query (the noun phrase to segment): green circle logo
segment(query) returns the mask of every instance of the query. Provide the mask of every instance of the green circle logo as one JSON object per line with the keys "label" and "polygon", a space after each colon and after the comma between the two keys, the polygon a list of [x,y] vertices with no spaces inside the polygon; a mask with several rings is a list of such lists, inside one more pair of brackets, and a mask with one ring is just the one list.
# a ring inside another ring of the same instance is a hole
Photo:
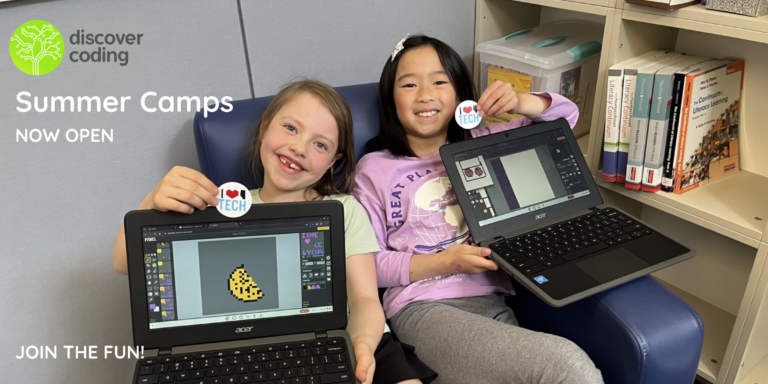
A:
{"label": "green circle logo", "polygon": [[10,40],[9,48],[10,56],[17,67],[22,71],[31,75],[44,75],[54,70],[59,64],[64,53],[65,47],[64,39],[56,27],[49,23],[41,20],[33,20],[21,25],[14,33]]}

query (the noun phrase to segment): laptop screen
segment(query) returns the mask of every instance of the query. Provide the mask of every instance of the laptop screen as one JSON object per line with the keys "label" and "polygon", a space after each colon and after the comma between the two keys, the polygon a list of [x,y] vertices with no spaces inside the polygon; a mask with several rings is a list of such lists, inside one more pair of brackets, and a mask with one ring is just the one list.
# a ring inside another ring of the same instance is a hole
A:
{"label": "laptop screen", "polygon": [[330,246],[330,217],[308,217],[301,218],[189,224],[157,227],[142,227],[142,239],[149,328],[154,329],[298,315],[307,313],[332,312],[332,286]]}
{"label": "laptop screen", "polygon": [[453,158],[470,201],[474,214],[481,227],[513,217],[582,197],[590,194],[584,175],[577,162],[562,129],[555,129],[455,154]]}

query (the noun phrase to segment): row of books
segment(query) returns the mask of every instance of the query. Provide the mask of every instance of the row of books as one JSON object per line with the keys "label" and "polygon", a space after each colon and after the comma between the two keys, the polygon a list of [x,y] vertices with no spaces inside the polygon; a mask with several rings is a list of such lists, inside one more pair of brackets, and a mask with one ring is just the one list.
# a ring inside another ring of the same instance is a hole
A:
{"label": "row of books", "polygon": [[680,194],[739,171],[738,159],[739,111],[745,63],[743,59],[698,57],[671,51],[653,51],[610,67],[608,73],[603,168],[603,181],[624,183],[627,188],[652,192],[662,191]]}

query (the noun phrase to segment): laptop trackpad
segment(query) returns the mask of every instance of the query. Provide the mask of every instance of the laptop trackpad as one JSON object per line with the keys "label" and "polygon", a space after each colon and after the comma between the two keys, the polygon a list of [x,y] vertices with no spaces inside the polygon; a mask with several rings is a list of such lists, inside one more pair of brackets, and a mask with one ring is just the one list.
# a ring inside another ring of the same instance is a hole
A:
{"label": "laptop trackpad", "polygon": [[622,248],[620,248],[575,264],[578,267],[601,284],[614,280],[650,266],[651,265],[632,253]]}

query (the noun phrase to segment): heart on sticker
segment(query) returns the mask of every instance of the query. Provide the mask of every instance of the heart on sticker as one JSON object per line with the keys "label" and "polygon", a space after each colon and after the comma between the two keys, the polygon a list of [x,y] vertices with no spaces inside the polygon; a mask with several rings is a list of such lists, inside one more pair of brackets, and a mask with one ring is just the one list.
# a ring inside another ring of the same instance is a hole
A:
{"label": "heart on sticker", "polygon": [[233,199],[239,195],[238,191],[234,190],[228,190],[227,189],[226,194],[229,198]]}
{"label": "heart on sticker", "polygon": [[463,110],[465,113],[470,113],[472,111],[472,107],[468,106],[466,107],[464,107]]}
{"label": "heart on sticker", "polygon": [[305,243],[308,244],[310,243],[310,239],[305,239]]}

